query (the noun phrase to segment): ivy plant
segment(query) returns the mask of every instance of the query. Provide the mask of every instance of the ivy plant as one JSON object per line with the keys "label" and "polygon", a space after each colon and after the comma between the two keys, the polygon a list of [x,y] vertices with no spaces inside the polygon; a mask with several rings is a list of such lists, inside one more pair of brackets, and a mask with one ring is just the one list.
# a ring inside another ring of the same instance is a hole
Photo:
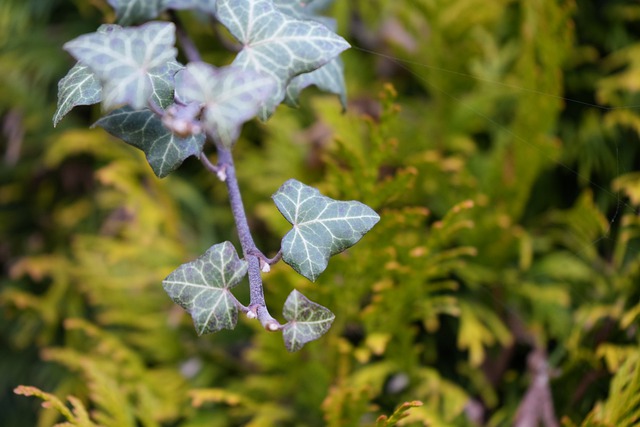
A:
{"label": "ivy plant", "polygon": [[[327,266],[330,257],[354,245],[378,222],[379,216],[369,207],[357,201],[337,201],[323,195],[316,189],[294,179],[287,180],[273,195],[275,206],[293,227],[282,239],[281,250],[271,259],[256,247],[247,219],[235,170],[233,155],[243,124],[253,118],[268,119],[281,102],[296,106],[300,91],[311,85],[338,95],[344,108],[346,97],[342,63],[338,55],[350,45],[334,31],[333,20],[318,14],[331,2],[319,0],[108,0],[116,12],[117,24],[103,25],[93,33],[81,35],[63,46],[78,62],[59,83],[58,106],[53,118],[54,127],[75,106],[101,103],[104,115],[94,124],[142,151],[154,173],[162,179],[174,171],[189,157],[194,156],[226,185],[241,247],[242,258],[231,242],[216,243],[200,257],[180,266],[162,282],[168,295],[191,315],[198,335],[236,327],[239,312],[259,321],[267,331],[282,331],[286,348],[293,352],[327,332],[334,318],[333,313],[294,289],[286,300],[282,313],[286,323],[281,323],[270,314],[264,296],[262,274],[268,273],[272,264],[282,260],[307,279],[315,281]],[[189,9],[210,15],[236,39],[241,47],[231,65],[218,67],[204,62],[175,11]],[[231,292],[247,275],[250,288],[250,302],[244,305]],[[188,64],[178,63],[177,38]],[[216,149],[216,162],[210,160],[209,147]]]}

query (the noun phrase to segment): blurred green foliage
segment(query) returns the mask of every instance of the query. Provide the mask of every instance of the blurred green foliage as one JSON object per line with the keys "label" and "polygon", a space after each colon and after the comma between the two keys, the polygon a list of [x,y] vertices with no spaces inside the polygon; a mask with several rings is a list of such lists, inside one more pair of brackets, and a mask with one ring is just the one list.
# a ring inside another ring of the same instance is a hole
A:
{"label": "blurred green foliage", "polygon": [[[60,45],[115,18],[105,1],[3,1],[0,5],[0,116],[2,120],[0,191],[0,426],[47,426],[64,421],[73,426],[200,426],[513,425],[527,413],[524,396],[540,376],[548,379],[556,415],[568,426],[632,426],[640,423],[640,214],[640,3],[626,1],[338,0],[330,10],[354,48],[344,54],[351,107],[342,115],[337,99],[308,90],[298,111],[282,107],[267,124],[248,124],[236,149],[239,178],[258,245],[273,254],[287,226],[268,197],[290,177],[315,185],[329,197],[361,200],[381,213],[381,223],[354,248],[334,258],[315,285],[280,264],[264,278],[274,312],[294,286],[337,314],[329,334],[294,354],[286,353],[279,336],[266,333],[253,321],[241,321],[237,330],[197,338],[187,315],[166,297],[160,283],[168,273],[216,243],[235,237],[224,188],[195,162],[188,161],[179,172],[163,180],[156,179],[140,153],[89,126],[99,115],[99,108],[79,107],[55,129],[51,126],[57,82],[72,64]],[[212,40],[216,33],[199,16],[182,15],[207,60],[223,64],[231,55]],[[545,368],[537,371],[526,361],[533,353],[545,355]],[[44,397],[50,409],[36,410],[39,401],[14,395],[13,388],[19,393]]]}

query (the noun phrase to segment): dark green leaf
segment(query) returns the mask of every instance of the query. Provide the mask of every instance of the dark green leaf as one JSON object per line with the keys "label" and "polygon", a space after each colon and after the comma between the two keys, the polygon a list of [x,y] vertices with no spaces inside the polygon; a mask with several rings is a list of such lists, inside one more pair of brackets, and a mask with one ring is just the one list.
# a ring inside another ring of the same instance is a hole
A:
{"label": "dark green leaf", "polygon": [[174,134],[164,127],[159,117],[149,110],[135,111],[128,107],[124,107],[113,112],[97,121],[95,125],[102,127],[113,135],[138,148],[145,152],[147,159],[155,174],[159,177],[164,177],[179,167],[185,159],[191,156],[200,156],[205,140],[204,134],[196,135],[185,138],[181,138]]}
{"label": "dark green leaf", "polygon": [[77,63],[58,84],[58,103],[56,111],[53,117],[53,123],[55,127],[63,117],[74,107],[80,105],[91,105],[100,102],[102,98],[102,88],[99,80],[89,68],[81,63]]}
{"label": "dark green leaf", "polygon": [[192,316],[196,330],[199,335],[218,331],[222,329],[234,329],[237,322],[237,314],[236,299],[229,291],[241,281],[247,271],[247,262],[239,259],[234,247],[229,241],[212,246],[205,254],[192,262],[182,265],[168,276],[163,282],[164,289],[173,300],[187,311]]}
{"label": "dark green leaf", "polygon": [[305,344],[318,338],[328,331],[335,317],[333,313],[326,308],[309,300],[297,290],[293,290],[288,297],[284,305],[283,311],[283,315],[288,322],[282,329],[284,342],[287,349],[291,352],[299,350]]}
{"label": "dark green leaf", "polygon": [[342,251],[353,245],[379,221],[379,215],[367,206],[357,201],[337,201],[322,195],[319,190],[292,179],[285,182],[273,196],[274,201],[282,214],[293,226],[292,230],[286,234],[282,241],[283,260],[293,267],[296,271],[313,281],[326,269],[329,257]]}
{"label": "dark green leaf", "polygon": [[118,23],[125,26],[144,22],[155,18],[159,15],[163,8],[165,0],[108,0],[108,2],[116,11],[116,15]]}

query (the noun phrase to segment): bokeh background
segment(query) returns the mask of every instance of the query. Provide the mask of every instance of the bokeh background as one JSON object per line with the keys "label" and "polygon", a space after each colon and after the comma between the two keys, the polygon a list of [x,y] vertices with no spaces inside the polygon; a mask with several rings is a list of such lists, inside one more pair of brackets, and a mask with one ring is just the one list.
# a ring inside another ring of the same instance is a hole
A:
{"label": "bokeh background", "polygon": [[[242,319],[236,329],[198,338],[189,317],[164,294],[160,281],[175,268],[223,240],[237,241],[223,186],[191,158],[172,176],[157,180],[140,152],[90,126],[100,115],[100,107],[78,107],[54,129],[51,120],[56,104],[57,82],[73,64],[62,43],[116,18],[105,0],[4,0],[0,1],[0,426],[50,426],[63,420],[57,410],[41,408],[39,399],[14,395],[14,387],[27,384],[56,395],[73,411],[68,425],[118,427],[141,426],[368,426],[404,402],[420,400],[401,425],[456,426],[541,425],[632,426],[640,423],[640,298],[640,2],[629,0],[337,0],[327,11],[353,48],[343,54],[350,106],[344,114],[336,97],[308,89],[297,110],[282,106],[270,121],[246,124],[236,152],[241,187],[258,246],[273,255],[288,227],[269,198],[284,181],[292,177],[319,188],[331,198],[361,200],[380,212],[381,222],[356,246],[336,257],[314,285],[280,262],[265,278],[268,305],[276,316],[293,287],[335,312],[336,320],[328,334],[296,353],[286,353],[281,335],[267,333],[254,321]],[[231,62],[227,34],[202,14],[179,13],[206,60],[219,66]],[[247,302],[246,285],[236,295]]]}

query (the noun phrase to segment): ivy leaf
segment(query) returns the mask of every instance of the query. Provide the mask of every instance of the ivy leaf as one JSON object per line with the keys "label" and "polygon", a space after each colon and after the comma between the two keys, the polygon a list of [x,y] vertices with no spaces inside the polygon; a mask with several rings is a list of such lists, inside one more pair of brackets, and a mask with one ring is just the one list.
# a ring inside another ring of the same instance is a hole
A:
{"label": "ivy leaf", "polygon": [[325,64],[349,47],[348,43],[325,26],[311,20],[300,20],[278,10],[271,0],[218,0],[217,11],[217,19],[243,44],[243,48],[232,64],[243,69],[253,70],[272,76],[277,82],[277,88],[260,113],[262,119],[268,118],[284,98],[287,85],[294,76],[314,70]]}
{"label": "ivy leaf", "polygon": [[199,335],[218,331],[222,329],[234,329],[237,322],[237,314],[236,299],[229,290],[234,287],[241,281],[247,271],[247,262],[239,259],[234,247],[229,241],[213,246],[204,254],[196,260],[182,265],[168,276],[163,282],[163,287],[172,300],[181,306],[192,316],[196,330]]}
{"label": "ivy leaf", "polygon": [[174,134],[164,127],[160,118],[148,109],[135,111],[127,106],[112,112],[99,120],[94,124],[103,128],[111,134],[123,140],[127,143],[142,150],[154,172],[160,178],[164,177],[179,167],[185,159],[191,156],[199,156],[202,151],[205,140],[205,136],[201,134],[182,138]]}
{"label": "ivy leaf", "polygon": [[326,269],[329,257],[343,251],[358,242],[379,220],[378,214],[367,206],[357,201],[338,201],[322,195],[319,191],[296,180],[292,179],[284,183],[272,197],[282,215],[294,226],[292,230],[286,234],[282,241],[283,260],[302,275],[313,281]]}
{"label": "ivy leaf", "polygon": [[302,348],[305,344],[318,338],[328,331],[335,317],[331,311],[324,307],[311,301],[295,289],[290,294],[285,302],[283,310],[283,315],[288,322],[282,329],[284,342],[288,351],[293,352]]}
{"label": "ivy leaf", "polygon": [[152,87],[151,98],[156,104],[165,109],[170,105],[174,103],[174,90],[175,82],[174,82],[176,73],[184,68],[181,64],[176,61],[170,61],[153,70],[149,71],[150,82]]}
{"label": "ivy leaf", "polygon": [[76,59],[90,68],[103,83],[103,101],[106,109],[112,109],[123,104],[128,104],[136,110],[144,108],[155,90],[151,79],[167,67],[167,63],[175,61],[177,51],[174,46],[175,40],[175,27],[173,23],[159,22],[151,22],[139,27],[131,28],[112,27],[110,31],[83,35],[65,44],[64,48],[72,54]]}
{"label": "ivy leaf", "polygon": [[76,106],[81,105],[91,105],[100,102],[102,98],[102,88],[99,80],[91,70],[85,65],[78,62],[58,83],[58,102],[56,112],[54,113],[53,120],[54,128],[58,124],[63,117]]}
{"label": "ivy leaf", "polygon": [[288,105],[297,106],[300,93],[306,88],[313,85],[317,86],[320,90],[338,95],[343,109],[347,108],[346,87],[344,77],[344,66],[340,57],[335,59],[314,71],[296,76],[287,87],[285,101]]}
{"label": "ivy leaf", "polygon": [[186,68],[176,75],[176,96],[178,100],[185,104],[196,102],[204,104],[202,119],[206,129],[215,142],[230,148],[235,142],[239,136],[242,124],[255,116],[261,107],[274,91],[276,83],[270,76],[261,74],[250,70],[244,70],[237,67],[230,67],[216,68],[208,64],[200,63],[189,63]]}
{"label": "ivy leaf", "polygon": [[[301,74],[293,78],[287,87],[286,92],[285,103],[290,106],[297,107],[300,94],[305,88],[314,85],[323,91],[335,94],[339,96],[343,109],[347,108],[346,91],[346,87],[344,77],[344,66],[342,61],[338,56],[336,58],[319,68],[308,73]],[[326,8],[329,2],[316,0],[308,4],[303,3],[298,0],[274,0],[274,3],[281,11],[299,19],[311,19],[324,25],[335,33],[337,26],[335,20],[326,17],[315,15],[317,10]]]}
{"label": "ivy leaf", "polygon": [[169,9],[183,10],[184,9],[192,9],[199,10],[206,13],[213,15],[215,11],[216,5],[216,0],[167,0],[165,3],[165,7]]}
{"label": "ivy leaf", "polygon": [[147,21],[156,18],[163,9],[164,4],[164,0],[108,0],[108,2],[115,10],[118,23],[125,26]]}

